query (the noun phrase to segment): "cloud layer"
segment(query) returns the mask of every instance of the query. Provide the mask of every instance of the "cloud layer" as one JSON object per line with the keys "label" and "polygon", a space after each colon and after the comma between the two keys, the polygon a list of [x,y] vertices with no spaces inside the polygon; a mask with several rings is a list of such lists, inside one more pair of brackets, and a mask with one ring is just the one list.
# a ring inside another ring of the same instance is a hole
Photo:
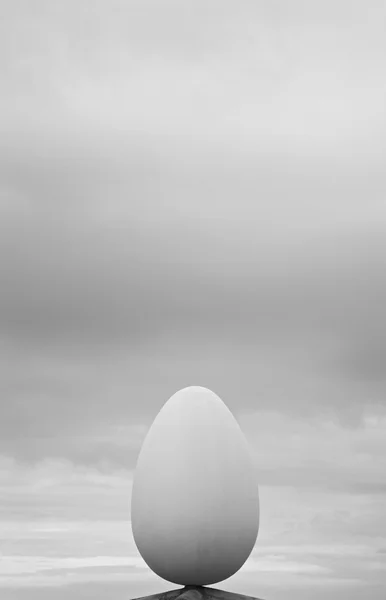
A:
{"label": "cloud layer", "polygon": [[[157,592],[158,580],[124,568],[136,561],[136,550],[125,537],[132,473],[143,437],[162,404],[178,389],[192,384],[208,386],[221,396],[239,420],[253,448],[262,497],[261,545],[244,570],[228,585],[250,594],[261,588],[267,598],[318,597],[360,598],[371,585],[371,598],[384,597],[384,495],[386,334],[384,312],[386,301],[386,223],[384,154],[386,149],[385,7],[384,2],[323,2],[234,2],[79,1],[18,0],[3,3],[0,35],[0,510],[6,570],[0,582],[10,599],[24,593],[44,599],[44,586],[55,586],[55,599],[96,597],[115,582],[116,597]],[[81,552],[79,540],[90,537]]]}

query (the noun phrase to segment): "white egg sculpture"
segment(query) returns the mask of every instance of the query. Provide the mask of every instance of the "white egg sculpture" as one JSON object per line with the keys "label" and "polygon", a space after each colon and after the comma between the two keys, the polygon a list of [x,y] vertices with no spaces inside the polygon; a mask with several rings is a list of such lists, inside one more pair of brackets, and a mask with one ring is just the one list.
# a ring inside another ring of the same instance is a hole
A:
{"label": "white egg sculpture", "polygon": [[131,517],[134,540],[141,555],[153,572],[171,582],[184,585],[206,585],[216,583],[228,578],[238,571],[250,554],[256,541],[259,524],[259,503],[257,483],[247,443],[239,426],[229,409],[215,393],[203,387],[188,387],[177,392],[165,403],[152,424],[142,446],[135,471],[132,494]]}

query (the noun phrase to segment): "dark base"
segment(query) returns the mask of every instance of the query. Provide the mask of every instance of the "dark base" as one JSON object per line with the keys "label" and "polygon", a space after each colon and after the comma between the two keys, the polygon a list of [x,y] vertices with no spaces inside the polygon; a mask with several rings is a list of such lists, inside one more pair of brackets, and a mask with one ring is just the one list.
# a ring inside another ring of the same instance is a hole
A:
{"label": "dark base", "polygon": [[221,590],[204,586],[199,586],[189,585],[182,588],[144,597],[138,598],[133,600],[212,600],[259,600],[258,598],[239,594]]}

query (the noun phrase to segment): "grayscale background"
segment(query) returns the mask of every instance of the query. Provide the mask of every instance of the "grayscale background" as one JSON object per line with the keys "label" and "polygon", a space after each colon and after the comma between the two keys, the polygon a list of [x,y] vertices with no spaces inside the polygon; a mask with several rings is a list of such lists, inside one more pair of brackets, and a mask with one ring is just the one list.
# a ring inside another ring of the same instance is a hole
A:
{"label": "grayscale background", "polygon": [[0,595],[3,600],[121,600],[174,588],[151,573],[136,552],[129,524],[131,483],[136,459],[143,437],[163,403],[177,390],[188,385],[208,386],[224,400],[240,423],[254,453],[261,500],[261,527],[256,547],[241,572],[217,587],[273,600],[331,600],[384,599],[386,586],[386,171],[386,2],[375,0],[265,0],[259,1],[193,0],[0,0],[0,552]]}

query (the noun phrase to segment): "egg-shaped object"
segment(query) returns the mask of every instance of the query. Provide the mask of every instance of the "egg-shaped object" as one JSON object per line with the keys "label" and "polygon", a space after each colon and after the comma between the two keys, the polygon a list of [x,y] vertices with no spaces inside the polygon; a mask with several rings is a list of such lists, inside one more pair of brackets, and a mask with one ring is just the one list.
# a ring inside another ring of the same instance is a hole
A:
{"label": "egg-shaped object", "polygon": [[230,411],[219,397],[208,389],[196,386],[179,390],[164,404],[150,428],[140,451],[133,480],[131,514],[133,535],[138,550],[149,567],[162,578],[177,584],[188,585],[204,585],[216,583],[229,577],[239,570],[250,554],[256,541],[259,524],[259,501],[254,469],[246,440],[238,424]]}

